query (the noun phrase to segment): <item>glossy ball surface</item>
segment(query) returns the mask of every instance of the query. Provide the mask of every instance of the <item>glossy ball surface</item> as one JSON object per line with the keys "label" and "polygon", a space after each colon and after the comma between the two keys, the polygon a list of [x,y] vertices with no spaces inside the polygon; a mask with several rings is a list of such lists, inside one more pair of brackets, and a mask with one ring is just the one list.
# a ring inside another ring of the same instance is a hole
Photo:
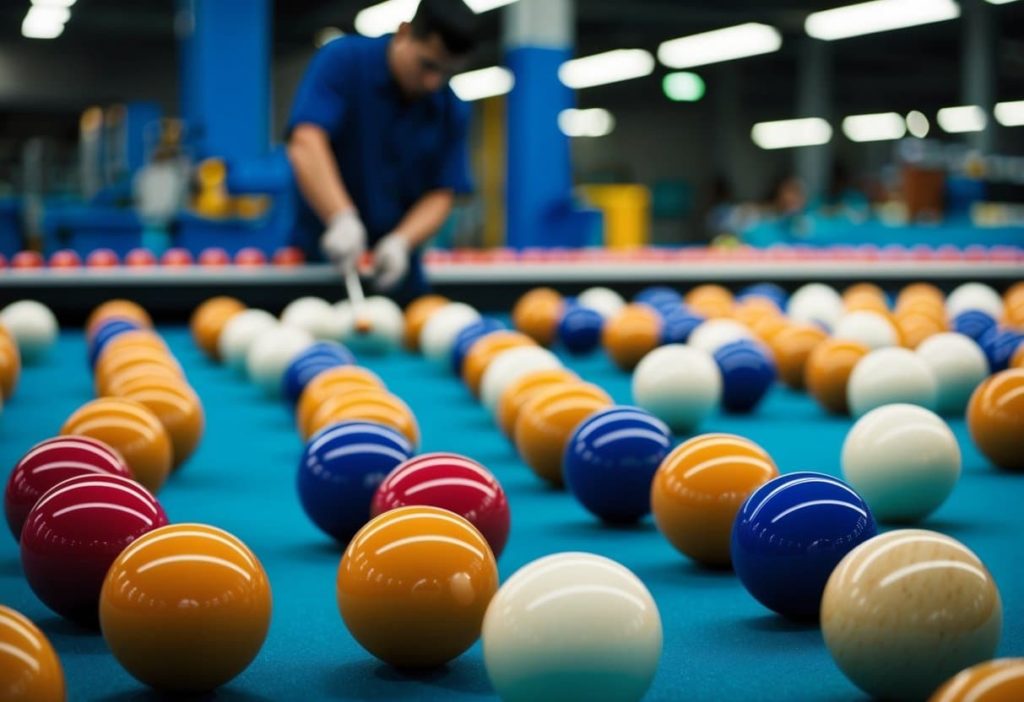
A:
{"label": "glossy ball surface", "polygon": [[988,360],[982,350],[975,341],[964,335],[956,333],[940,333],[929,338],[917,347],[916,352],[933,373],[937,384],[937,393],[935,409],[939,414],[962,415],[974,390],[989,374]]}
{"label": "glossy ball surface", "polygon": [[89,342],[88,349],[88,361],[91,368],[95,368],[97,361],[106,345],[119,335],[143,328],[133,321],[119,318],[113,318],[100,323]]}
{"label": "glossy ball surface", "polygon": [[480,313],[472,307],[463,303],[449,303],[432,312],[423,324],[419,339],[419,348],[428,359],[443,367],[448,367],[451,361],[451,354],[456,338],[465,328],[481,319]]}
{"label": "glossy ball surface", "polygon": [[661,347],[651,352],[637,365],[632,377],[632,395],[634,403],[667,424],[674,433],[685,433],[694,429],[718,408],[722,394],[722,382],[721,373],[713,357],[705,352],[680,343]]}
{"label": "glossy ball surface", "polygon": [[153,323],[152,319],[146,310],[138,304],[132,301],[123,299],[114,299],[103,303],[92,310],[85,323],[86,338],[91,340],[101,323],[109,319],[118,318],[133,321],[141,328],[153,328]]}
{"label": "glossy ball surface", "polygon": [[1007,369],[1011,360],[1018,349],[1024,345],[1024,333],[1010,328],[998,328],[988,332],[979,339],[979,344],[984,352],[988,361],[989,371],[993,374]]}
{"label": "glossy ball surface", "polygon": [[259,309],[247,309],[232,317],[225,325],[218,338],[218,357],[230,367],[244,374],[247,354],[256,339],[266,331],[279,325],[277,319],[267,311]]}
{"label": "glossy ball surface", "polygon": [[541,389],[547,386],[561,383],[582,382],[574,372],[564,368],[531,371],[521,376],[506,388],[502,395],[495,413],[497,423],[505,435],[511,439],[514,435],[515,425],[522,407]]}
{"label": "glossy ball surface", "polygon": [[945,301],[947,313],[951,319],[968,310],[978,310],[984,312],[994,319],[1001,319],[1004,312],[1004,303],[1002,298],[994,289],[987,285],[975,282],[969,282],[961,285],[952,291]]}
{"label": "glossy ball surface", "polygon": [[420,432],[417,419],[405,402],[391,393],[375,388],[357,390],[325,400],[315,412],[309,426],[312,435],[335,423],[352,420],[359,420],[379,423],[393,428],[402,433],[415,449],[419,446]]}
{"label": "glossy ball surface", "polygon": [[463,377],[463,368],[466,357],[476,342],[484,337],[499,331],[505,331],[507,328],[503,321],[488,316],[463,328],[456,337],[451,354],[451,370],[456,377]]}
{"label": "glossy ball surface", "polygon": [[735,413],[747,413],[753,411],[762,401],[777,380],[777,369],[770,351],[759,342],[752,339],[742,339],[721,346],[714,353],[714,359],[719,369],[722,380],[722,394],[721,405],[725,411]]}
{"label": "glossy ball surface", "polygon": [[198,347],[211,359],[218,360],[218,347],[220,334],[231,318],[246,309],[246,305],[236,298],[224,296],[219,296],[207,300],[197,307],[190,319],[190,328],[193,339]]}
{"label": "glossy ball surface", "polygon": [[559,322],[564,311],[565,301],[558,292],[549,288],[538,288],[528,292],[517,301],[512,311],[513,326],[542,346],[550,346],[555,339]]}
{"label": "glossy ball surface", "polygon": [[968,310],[961,313],[952,319],[952,330],[956,332],[964,335],[976,341],[980,340],[987,333],[997,328],[999,320],[980,310]]}
{"label": "glossy ball surface", "polygon": [[310,382],[320,374],[333,368],[357,364],[356,357],[344,346],[338,343],[321,341],[314,344],[295,356],[285,370],[282,380],[282,394],[289,404],[295,405]]}
{"label": "glossy ball surface", "polygon": [[408,305],[404,312],[403,344],[406,349],[412,351],[418,351],[421,331],[429,318],[432,314],[446,305],[451,301],[441,295],[426,295],[418,298]]}
{"label": "glossy ball surface", "polygon": [[805,385],[810,395],[828,412],[841,415],[849,412],[847,397],[847,385],[854,368],[870,350],[860,342],[832,339],[828,339],[817,346],[808,358],[805,368]]}
{"label": "glossy ball surface", "polygon": [[861,343],[872,349],[882,348],[899,345],[900,338],[898,330],[887,317],[877,312],[861,310],[847,313],[839,319],[832,333],[832,338],[854,341]]}
{"label": "glossy ball surface", "polygon": [[561,360],[554,354],[548,350],[538,346],[523,346],[503,351],[490,361],[482,377],[480,387],[480,398],[485,408],[494,413],[504,392],[521,377],[531,372],[539,370],[550,370],[564,368]]}
{"label": "glossy ball surface", "polygon": [[356,389],[386,389],[382,380],[372,371],[356,365],[343,365],[330,368],[319,373],[308,383],[299,398],[296,409],[296,425],[301,437],[308,437],[312,434],[310,424],[314,415],[324,401],[331,397],[341,395]]}
{"label": "glossy ball surface", "polygon": [[1016,702],[1024,698],[1024,658],[1001,658],[981,663],[962,671],[948,681],[929,698],[929,702]]}
{"label": "glossy ball surface", "polygon": [[577,305],[567,310],[559,323],[557,335],[562,346],[570,353],[580,355],[589,353],[596,349],[600,344],[605,318],[600,312],[589,308]]}
{"label": "glossy ball surface", "polygon": [[536,342],[521,332],[513,331],[497,331],[480,338],[468,349],[462,369],[462,379],[474,397],[479,397],[484,375],[489,365],[504,352],[513,349],[523,347],[536,347]]}
{"label": "glossy ball surface", "polygon": [[1021,443],[1024,436],[1024,369],[1010,369],[992,376],[980,384],[972,395],[968,405],[967,420],[971,437],[977,447],[986,458],[1000,468],[1016,471],[1024,471],[1024,453],[1021,449]]}
{"label": "glossy ball surface", "polygon": [[631,371],[641,360],[661,343],[662,323],[660,315],[653,309],[645,305],[632,304],[625,307],[614,316],[606,321],[602,334],[602,346],[616,365],[622,370]]}
{"label": "glossy ball surface", "polygon": [[0,649],[8,653],[0,658],[0,697],[8,702],[64,702],[66,698],[66,687],[62,666],[54,648],[44,633],[27,617],[8,607],[0,604]]}
{"label": "glossy ball surface", "polygon": [[202,439],[206,428],[205,411],[197,393],[180,378],[158,377],[139,377],[132,381],[120,384],[116,390],[116,396],[139,403],[151,411],[157,418],[166,431],[172,447],[172,470],[178,469],[192,456]]}
{"label": "glossy ball surface", "polygon": [[782,327],[768,338],[767,342],[774,356],[780,379],[789,387],[796,390],[804,389],[807,362],[814,350],[827,339],[827,334],[819,327],[809,324],[789,324]]}
{"label": "glossy ball surface", "polygon": [[857,364],[850,376],[847,388],[847,397],[851,413],[857,418],[874,409],[885,405],[901,403],[917,405],[934,410],[938,396],[938,385],[934,374],[929,366],[912,351],[901,348],[888,348],[872,351]]}
{"label": "glossy ball surface", "polygon": [[0,313],[0,324],[6,328],[16,342],[22,359],[27,363],[32,364],[43,358],[56,342],[59,331],[59,327],[56,317],[46,305],[34,300],[20,300],[7,305]]}
{"label": "glossy ball surface", "polygon": [[268,397],[275,398],[280,396],[284,373],[291,362],[299,355],[315,343],[314,337],[303,329],[280,325],[268,329],[259,335],[248,349],[245,362],[246,372],[251,382],[260,387]]}

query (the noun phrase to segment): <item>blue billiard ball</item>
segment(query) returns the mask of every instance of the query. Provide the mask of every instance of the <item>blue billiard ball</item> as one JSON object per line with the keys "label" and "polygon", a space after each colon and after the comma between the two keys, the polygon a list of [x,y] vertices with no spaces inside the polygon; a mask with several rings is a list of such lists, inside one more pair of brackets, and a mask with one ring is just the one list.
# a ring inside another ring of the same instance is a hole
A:
{"label": "blue billiard ball", "polygon": [[384,425],[365,421],[347,421],[328,426],[312,437],[307,444],[299,464],[297,484],[301,504],[306,514],[318,528],[341,543],[346,543],[370,518],[372,500],[378,486],[395,467],[412,457],[414,448],[400,432]]}
{"label": "blue billiard ball", "polygon": [[722,406],[725,411],[735,413],[744,413],[752,411],[760,403],[777,379],[777,370],[772,355],[759,342],[747,339],[741,339],[720,347],[713,355],[721,372],[722,382]]}
{"label": "blue billiard ball", "polygon": [[736,299],[739,301],[754,297],[766,298],[774,302],[780,310],[784,310],[788,297],[787,292],[780,286],[770,283],[761,283],[748,286],[744,288],[737,294]]}
{"label": "blue billiard ball", "polygon": [[140,325],[133,321],[120,318],[112,318],[101,323],[95,332],[88,346],[88,361],[91,368],[95,368],[98,360],[103,350],[113,339],[122,334],[141,329]]}
{"label": "blue billiard ball", "polygon": [[650,286],[642,290],[634,297],[633,302],[640,304],[645,304],[656,308],[660,305],[671,304],[678,306],[682,304],[683,298],[681,294],[672,288],[665,286]]}
{"label": "blue billiard ball", "polygon": [[507,324],[495,318],[486,317],[468,325],[458,333],[453,344],[451,355],[451,369],[454,375],[461,377],[465,358],[473,344],[478,340],[492,333],[507,329]]}
{"label": "blue billiard ball", "polygon": [[663,422],[641,408],[617,406],[593,413],[577,427],[567,445],[564,460],[564,476],[568,489],[587,510],[606,521],[614,523],[634,522],[650,512],[650,497],[652,481],[658,467],[671,449],[671,433]]}
{"label": "blue billiard ball", "polygon": [[706,321],[705,317],[696,313],[684,306],[680,307],[668,314],[663,315],[662,323],[661,343],[665,345],[686,343],[694,330]]}
{"label": "blue billiard ball", "polygon": [[952,321],[952,330],[956,332],[967,336],[976,341],[980,341],[987,333],[997,328],[997,321],[987,313],[979,310],[968,310],[956,316]]}
{"label": "blue billiard ball", "polygon": [[744,502],[734,522],[731,540],[731,552],[734,569],[746,589],[762,604],[786,617],[794,619],[814,619],[818,617],[821,599],[828,579],[836,565],[853,548],[876,535],[877,526],[868,506],[861,496],[844,482],[831,476],[810,472],[798,472],[777,477],[760,487]]}
{"label": "blue billiard ball", "polygon": [[282,395],[292,406],[296,404],[305,388],[317,375],[324,371],[335,367],[356,364],[356,358],[347,347],[335,342],[319,342],[311,346],[294,358],[288,366],[282,378]]}
{"label": "blue billiard ball", "polygon": [[557,332],[558,338],[562,344],[571,354],[583,354],[591,352],[599,346],[605,318],[598,312],[590,308],[575,306],[566,311],[559,323]]}
{"label": "blue billiard ball", "polygon": [[1024,341],[1024,333],[1008,328],[996,327],[984,333],[978,341],[987,358],[991,373],[997,373],[1007,369],[1012,358],[1017,349]]}

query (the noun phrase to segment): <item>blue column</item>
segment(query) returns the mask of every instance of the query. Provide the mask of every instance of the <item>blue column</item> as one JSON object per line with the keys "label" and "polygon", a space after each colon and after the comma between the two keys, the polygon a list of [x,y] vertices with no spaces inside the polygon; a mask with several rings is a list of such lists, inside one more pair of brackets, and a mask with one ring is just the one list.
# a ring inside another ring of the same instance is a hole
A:
{"label": "blue column", "polygon": [[263,156],[269,149],[271,0],[178,0],[181,61],[182,115],[185,119],[199,158],[214,156],[234,160]]}

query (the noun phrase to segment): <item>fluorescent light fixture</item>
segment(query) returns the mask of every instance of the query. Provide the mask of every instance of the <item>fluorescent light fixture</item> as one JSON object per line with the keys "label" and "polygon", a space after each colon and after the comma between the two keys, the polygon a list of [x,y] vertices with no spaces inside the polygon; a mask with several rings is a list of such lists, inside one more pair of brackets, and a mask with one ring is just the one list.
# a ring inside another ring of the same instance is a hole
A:
{"label": "fluorescent light fixture", "polygon": [[609,135],[615,129],[615,119],[609,111],[601,108],[593,108],[591,109],[568,109],[561,112],[558,118],[559,127],[564,134],[571,137],[599,137]]}
{"label": "fluorescent light fixture", "polygon": [[808,16],[805,22],[805,30],[810,37],[823,40],[834,40],[915,26],[958,18],[960,14],[960,6],[953,0],[873,0],[861,3],[813,13]]}
{"label": "fluorescent light fixture", "polygon": [[387,0],[364,9],[357,14],[355,20],[355,28],[359,34],[369,37],[378,37],[396,31],[402,22],[411,21],[418,7],[419,0]]}
{"label": "fluorescent light fixture", "polygon": [[751,130],[751,137],[755,144],[765,150],[821,145],[829,142],[832,135],[832,128],[826,120],[819,118],[803,118],[796,119],[756,123]]}
{"label": "fluorescent light fixture", "polygon": [[1007,102],[1001,102],[996,104],[994,110],[995,117],[1000,124],[1006,127],[1024,126],[1024,100],[1019,101]]}
{"label": "fluorescent light fixture", "polygon": [[774,27],[757,23],[744,24],[670,40],[661,44],[658,50],[658,59],[666,66],[679,69],[711,64],[778,51],[782,44],[782,36]]}
{"label": "fluorescent light fixture", "polygon": [[70,19],[70,11],[65,7],[32,5],[25,17],[22,24],[22,33],[24,37],[38,39],[51,39],[59,37],[63,32],[65,23]]}
{"label": "fluorescent light fixture", "polygon": [[923,139],[928,135],[930,128],[930,124],[928,118],[921,112],[917,110],[913,110],[907,114],[905,119],[908,131],[914,137]]}
{"label": "fluorescent light fixture", "polygon": [[468,102],[506,94],[512,90],[515,82],[513,73],[505,67],[495,66],[459,74],[451,78],[450,84],[452,89],[461,100]]}
{"label": "fluorescent light fixture", "polygon": [[938,110],[937,120],[941,128],[948,133],[961,133],[982,131],[987,125],[987,115],[981,107],[976,105],[968,105],[964,106],[949,107]]}
{"label": "fluorescent light fixture", "polygon": [[1017,0],[987,0],[988,3],[997,5],[1008,4],[1012,2],[1015,2]]}
{"label": "fluorescent light fixture", "polygon": [[654,57],[648,51],[640,49],[618,49],[565,62],[559,69],[559,79],[567,86],[574,89],[581,89],[648,76],[654,71],[655,65]]}
{"label": "fluorescent light fixture", "polygon": [[694,73],[681,71],[667,74],[663,80],[663,91],[668,99],[678,102],[697,102],[704,96],[706,88],[704,81],[700,76]]}
{"label": "fluorescent light fixture", "polygon": [[31,4],[35,6],[69,8],[73,6],[76,2],[76,0],[31,0]]}
{"label": "fluorescent light fixture", "polygon": [[906,134],[907,128],[905,119],[900,115],[894,112],[847,116],[842,123],[843,133],[853,142],[868,142],[900,139]]}
{"label": "fluorescent light fixture", "polygon": [[467,6],[469,6],[476,14],[480,14],[486,12],[511,4],[518,0],[465,0]]}

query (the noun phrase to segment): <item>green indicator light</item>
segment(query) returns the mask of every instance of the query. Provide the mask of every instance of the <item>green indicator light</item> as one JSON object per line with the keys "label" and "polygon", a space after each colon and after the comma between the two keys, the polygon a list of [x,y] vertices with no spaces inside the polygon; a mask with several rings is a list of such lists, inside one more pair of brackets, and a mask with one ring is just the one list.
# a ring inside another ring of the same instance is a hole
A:
{"label": "green indicator light", "polygon": [[690,72],[674,72],[666,75],[663,80],[663,91],[668,99],[678,102],[697,102],[705,95],[705,84],[703,79],[697,74]]}

